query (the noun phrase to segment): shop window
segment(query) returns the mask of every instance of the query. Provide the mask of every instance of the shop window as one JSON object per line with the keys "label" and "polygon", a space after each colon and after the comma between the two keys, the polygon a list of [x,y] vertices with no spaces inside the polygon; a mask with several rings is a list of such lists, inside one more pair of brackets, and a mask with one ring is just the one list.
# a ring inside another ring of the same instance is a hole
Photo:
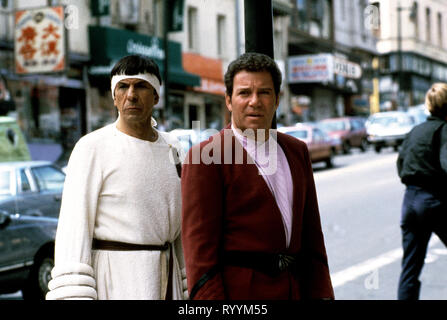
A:
{"label": "shop window", "polygon": [[166,130],[169,131],[178,128],[185,128],[184,117],[184,96],[180,94],[171,94],[170,92],[169,99],[169,106],[166,112],[165,118],[166,122]]}

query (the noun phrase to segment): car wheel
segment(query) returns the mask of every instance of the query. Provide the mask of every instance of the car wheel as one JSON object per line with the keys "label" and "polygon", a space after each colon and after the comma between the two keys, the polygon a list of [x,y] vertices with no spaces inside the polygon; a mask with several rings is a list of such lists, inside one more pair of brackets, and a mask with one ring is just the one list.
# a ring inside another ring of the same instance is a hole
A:
{"label": "car wheel", "polygon": [[51,279],[51,272],[54,266],[54,259],[49,256],[45,256],[36,263],[31,270],[28,282],[22,290],[23,298],[26,300],[45,300],[46,295],[49,290],[48,288],[48,284]]}
{"label": "car wheel", "polygon": [[362,139],[360,147],[360,149],[363,153],[364,152],[368,149],[368,143],[366,139]]}
{"label": "car wheel", "polygon": [[342,145],[342,150],[343,154],[349,154],[350,152],[350,145],[348,141],[344,141]]}
{"label": "car wheel", "polygon": [[375,148],[374,148],[377,153],[380,153],[381,149],[381,146],[375,146]]}
{"label": "car wheel", "polygon": [[333,154],[331,151],[331,153],[327,159],[325,161],[327,169],[328,168],[332,168],[333,166]]}

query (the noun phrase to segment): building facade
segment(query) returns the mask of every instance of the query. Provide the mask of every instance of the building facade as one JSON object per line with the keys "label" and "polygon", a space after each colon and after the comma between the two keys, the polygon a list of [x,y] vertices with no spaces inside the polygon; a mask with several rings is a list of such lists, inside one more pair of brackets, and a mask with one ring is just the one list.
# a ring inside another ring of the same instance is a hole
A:
{"label": "building facade", "polygon": [[290,86],[292,117],[295,121],[314,121],[326,118],[348,115],[368,115],[370,110],[370,97],[374,92],[373,77],[374,73],[372,67],[374,59],[377,55],[374,30],[365,23],[367,16],[368,2],[361,0],[352,1],[344,0],[295,0],[293,4],[293,12],[289,32],[288,82]]}
{"label": "building facade", "polygon": [[405,109],[410,106],[423,103],[426,92],[433,82],[447,82],[447,2],[436,0],[412,0],[384,1],[371,1],[380,11],[380,27],[378,31],[379,37],[377,48],[380,54],[380,95],[381,109],[385,110],[392,109]]}

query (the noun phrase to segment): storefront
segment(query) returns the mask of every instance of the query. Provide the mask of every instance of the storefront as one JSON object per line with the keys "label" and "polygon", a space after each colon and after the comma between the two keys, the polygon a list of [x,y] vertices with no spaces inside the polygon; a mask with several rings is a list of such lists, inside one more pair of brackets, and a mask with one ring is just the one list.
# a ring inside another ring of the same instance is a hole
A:
{"label": "storefront", "polygon": [[[158,65],[163,78],[164,72],[164,65],[165,53],[162,39],[141,34],[127,30],[101,26],[89,26],[89,38],[91,57],[91,64],[89,70],[90,92],[90,101],[88,109],[88,124],[89,130],[93,130],[113,121],[116,119],[116,109],[113,105],[110,89],[110,72],[116,62],[125,55],[138,54],[152,58]],[[200,77],[187,72],[183,69],[182,60],[181,43],[168,41],[168,77],[169,81],[168,88],[169,99],[168,106],[164,106],[165,83],[163,83],[160,102],[155,106],[154,115],[159,124],[159,128],[166,130],[171,130],[175,128],[186,128],[189,120],[186,111],[188,107],[187,92],[196,86],[200,86]]]}
{"label": "storefront", "polygon": [[288,64],[288,82],[292,98],[291,97],[292,110],[294,118],[292,122],[313,121],[338,116],[353,114],[353,98],[357,95],[362,92],[361,82],[362,70],[360,65],[345,58],[329,53],[315,54],[301,55],[289,57]]}
{"label": "storefront", "polygon": [[225,105],[225,86],[223,80],[222,60],[202,56],[194,53],[183,53],[183,63],[185,70],[192,73],[200,76],[201,82],[199,86],[195,86],[187,94],[185,116],[189,125],[193,121],[200,121],[201,129],[214,129],[219,130],[223,128],[229,119],[229,113]]}

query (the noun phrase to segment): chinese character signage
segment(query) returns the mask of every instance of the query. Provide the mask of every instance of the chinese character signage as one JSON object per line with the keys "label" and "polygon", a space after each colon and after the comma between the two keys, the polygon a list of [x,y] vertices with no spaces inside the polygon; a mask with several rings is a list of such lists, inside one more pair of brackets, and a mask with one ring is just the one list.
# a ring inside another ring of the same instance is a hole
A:
{"label": "chinese character signage", "polygon": [[333,58],[331,54],[317,54],[315,55],[305,55],[290,57],[288,62],[289,66],[289,83],[312,82],[329,82],[333,81],[334,77],[333,64]]}
{"label": "chinese character signage", "polygon": [[66,65],[65,50],[64,10],[62,6],[57,7],[51,7],[36,9],[17,11],[15,15],[15,57],[16,73],[20,74],[35,73],[59,72],[64,70]]}

